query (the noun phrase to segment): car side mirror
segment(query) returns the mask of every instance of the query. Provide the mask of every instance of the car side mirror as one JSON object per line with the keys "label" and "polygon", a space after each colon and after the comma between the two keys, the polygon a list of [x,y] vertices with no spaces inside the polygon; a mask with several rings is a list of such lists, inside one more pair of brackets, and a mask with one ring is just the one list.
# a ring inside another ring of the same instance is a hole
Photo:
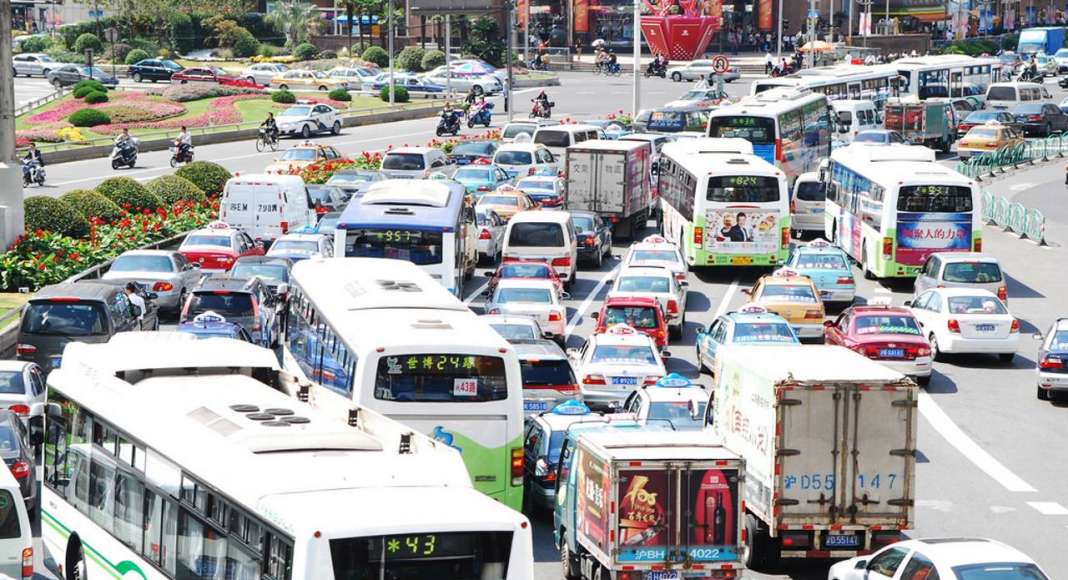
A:
{"label": "car side mirror", "polygon": [[661,351],[660,356],[661,354],[661,358],[671,358],[672,356],[671,352],[667,351]]}
{"label": "car side mirror", "polygon": [[561,292],[560,299],[563,300],[570,300],[571,296],[569,292],[563,291],[565,292]]}
{"label": "car side mirror", "polygon": [[1044,339],[1044,338],[1042,334],[1043,333],[1037,332],[1033,334],[1033,336],[1034,340],[1041,341]]}
{"label": "car side mirror", "polygon": [[746,288],[748,289],[742,289],[741,292],[746,295],[749,296],[753,295],[752,294],[752,289]]}
{"label": "car side mirror", "polygon": [[913,305],[913,301],[911,300],[907,300],[902,304],[906,307],[910,307]]}
{"label": "car side mirror", "polygon": [[190,269],[201,269],[201,267],[202,267],[200,263],[191,263],[189,266]]}
{"label": "car side mirror", "polygon": [[259,248],[265,248],[265,244],[264,240],[258,238],[255,242],[255,246]]}
{"label": "car side mirror", "polygon": [[554,338],[554,334],[550,331],[543,331],[542,334],[542,338],[547,339],[552,339]]}
{"label": "car side mirror", "polygon": [[482,275],[485,277],[489,278],[493,276],[495,272],[493,271],[487,271]]}
{"label": "car side mirror", "polygon": [[596,320],[600,319],[599,318],[599,312],[594,312],[592,313],[591,314],[591,319]]}
{"label": "car side mirror", "polygon": [[856,563],[855,568],[856,569],[866,569],[867,567],[868,561],[866,560],[861,560]]}
{"label": "car side mirror", "polygon": [[688,281],[684,280],[683,280],[679,282],[680,286],[684,287],[688,287],[690,285]]}

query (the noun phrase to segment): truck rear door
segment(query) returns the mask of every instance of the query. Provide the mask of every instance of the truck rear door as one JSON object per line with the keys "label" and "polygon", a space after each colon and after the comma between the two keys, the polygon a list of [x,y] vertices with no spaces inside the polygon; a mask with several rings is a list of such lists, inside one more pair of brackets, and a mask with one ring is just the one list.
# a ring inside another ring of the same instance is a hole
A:
{"label": "truck rear door", "polygon": [[784,392],[779,402],[777,422],[781,428],[778,449],[781,472],[778,485],[781,519],[792,524],[829,523],[832,510],[840,501],[836,483],[841,479],[843,436],[842,419],[844,404],[839,393],[833,389],[798,387]]}
{"label": "truck rear door", "polygon": [[597,211],[596,189],[594,164],[596,158],[595,154],[589,151],[580,150],[573,147],[567,150],[567,209]]}
{"label": "truck rear door", "polygon": [[596,169],[597,175],[596,183],[597,197],[599,201],[596,211],[603,213],[622,214],[625,208],[624,199],[628,195],[627,170],[627,154],[619,151],[602,151],[597,157]]}

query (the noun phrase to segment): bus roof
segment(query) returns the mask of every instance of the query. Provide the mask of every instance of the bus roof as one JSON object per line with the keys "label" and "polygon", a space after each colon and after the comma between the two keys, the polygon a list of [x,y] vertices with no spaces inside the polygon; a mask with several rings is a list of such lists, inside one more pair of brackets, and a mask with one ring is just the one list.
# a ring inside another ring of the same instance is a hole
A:
{"label": "bus roof", "polygon": [[694,176],[708,175],[712,174],[719,175],[760,175],[778,177],[782,177],[784,172],[758,156],[745,154],[712,154],[695,151],[688,147],[688,143],[676,143],[665,144],[662,154]]}
{"label": "bus roof", "polygon": [[710,117],[716,117],[746,115],[764,117],[774,117],[781,113],[810,103],[829,100],[824,94],[813,92],[805,88],[779,87],[756,94],[743,97],[741,101],[711,111]]}
{"label": "bus roof", "polygon": [[894,61],[892,65],[899,69],[904,66],[910,68],[949,66],[958,66],[978,64],[992,64],[998,61],[994,58],[977,58],[966,55],[946,54],[941,55],[930,55],[905,58]]}
{"label": "bus roof", "polygon": [[363,196],[347,206],[336,225],[338,229],[383,228],[399,228],[449,231],[456,227],[466,193],[464,186],[455,182],[435,180],[388,180],[373,184]]}
{"label": "bus roof", "polygon": [[753,155],[752,143],[745,139],[739,138],[711,138],[704,137],[665,144],[662,151],[667,150],[680,154],[712,155],[716,154],[727,155]]}
{"label": "bus roof", "polygon": [[852,145],[832,151],[832,160],[847,166],[873,181],[882,185],[908,185],[925,184],[956,185],[972,187],[974,182],[958,172],[934,162],[934,152],[924,147],[904,145],[894,145],[882,147],[873,147],[861,145]]}

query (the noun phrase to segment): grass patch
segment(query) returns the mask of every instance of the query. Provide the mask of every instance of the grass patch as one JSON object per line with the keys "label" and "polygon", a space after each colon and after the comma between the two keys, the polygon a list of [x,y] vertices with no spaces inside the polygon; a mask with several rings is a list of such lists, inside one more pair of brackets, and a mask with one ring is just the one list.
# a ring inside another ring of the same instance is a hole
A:
{"label": "grass patch", "polygon": [[[32,296],[32,294],[26,293],[0,293],[0,319],[4,318],[9,312],[21,308]],[[11,317],[8,321],[15,319]]]}

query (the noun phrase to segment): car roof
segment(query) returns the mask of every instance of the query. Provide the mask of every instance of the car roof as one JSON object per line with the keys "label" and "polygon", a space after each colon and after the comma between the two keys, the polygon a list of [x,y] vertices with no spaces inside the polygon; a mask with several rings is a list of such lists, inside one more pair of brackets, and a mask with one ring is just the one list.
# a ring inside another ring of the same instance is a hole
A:
{"label": "car roof", "polygon": [[545,145],[533,143],[514,143],[506,143],[501,145],[497,151],[499,153],[503,151],[514,150],[531,152],[540,149],[546,149]]}
{"label": "car roof", "polygon": [[606,423],[611,419],[600,413],[591,411],[589,414],[573,415],[555,414],[551,409],[540,413],[532,417],[532,421],[541,423],[549,428],[552,432],[562,432],[566,431],[573,425],[579,423]]}
{"label": "car roof", "polygon": [[161,256],[172,257],[179,253],[171,250],[147,249],[136,249],[134,250],[128,250],[124,252],[118,257],[134,255],[139,256]]}
{"label": "car roof", "polygon": [[704,385],[692,382],[692,386],[684,387],[663,387],[656,385],[650,385],[641,387],[639,392],[643,392],[651,402],[664,402],[696,400],[702,402],[707,402],[709,394]]}
{"label": "car roof", "polygon": [[234,334],[238,334],[242,326],[228,321],[196,321],[196,319],[184,322],[178,325],[177,329],[180,331],[206,330],[204,331],[215,330],[230,330]]}
{"label": "car roof", "polygon": [[1060,318],[1055,321],[1053,326],[1053,330],[1056,331],[1064,330],[1068,330],[1068,317],[1063,317],[1065,318]]}
{"label": "car roof", "polygon": [[232,237],[239,232],[237,229],[228,227],[226,228],[212,228],[201,228],[193,231],[188,234],[186,239],[193,235],[213,235],[221,237]]}
{"label": "car roof", "polygon": [[538,339],[529,341],[521,341],[513,343],[513,348],[520,359],[529,358],[550,358],[556,360],[566,360],[566,355],[554,341],[543,339]]}
{"label": "car roof", "polygon": [[570,220],[570,213],[566,211],[552,211],[526,210],[518,212],[511,218],[510,223],[528,223],[547,222],[559,224],[567,224]]}
{"label": "car roof", "polygon": [[845,251],[836,246],[831,245],[827,246],[819,246],[803,245],[796,248],[796,253],[800,255],[801,253],[824,254],[845,255]]}
{"label": "car roof", "polygon": [[923,538],[905,541],[898,544],[921,551],[925,555],[938,562],[947,564],[951,567],[968,564],[988,562],[992,563],[1003,562],[1035,563],[1032,559],[1017,549],[992,539],[958,537],[960,538]]}
{"label": "car roof", "polygon": [[577,217],[585,217],[594,218],[598,216],[596,212],[584,210],[568,210],[572,218]]}
{"label": "car roof", "polygon": [[636,250],[662,250],[666,249],[677,250],[677,246],[669,241],[663,242],[643,242],[645,241],[632,244],[630,249],[632,253]]}
{"label": "car roof", "polygon": [[17,371],[25,369],[29,365],[33,364],[33,362],[16,360],[0,360],[0,371]]}
{"label": "car roof", "polygon": [[425,154],[430,153],[436,150],[435,148],[423,146],[412,146],[408,147],[400,147],[394,148],[386,152],[386,154]]}
{"label": "car roof", "polygon": [[612,333],[610,328],[608,332],[595,334],[590,337],[590,341],[595,344],[616,345],[645,346],[655,349],[655,344],[652,338],[643,332],[635,331],[629,334],[616,334]]}
{"label": "car roof", "polygon": [[809,277],[801,275],[783,275],[767,274],[763,276],[762,275],[759,281],[763,281],[767,285],[802,285],[809,286],[813,284]]}
{"label": "car roof", "polygon": [[255,279],[232,278],[223,276],[218,277],[210,277],[203,281],[193,292],[221,290],[234,291],[247,291],[250,285],[254,284]]}
{"label": "car roof", "polygon": [[64,282],[43,287],[34,294],[30,301],[38,301],[61,297],[76,297],[82,299],[96,299],[105,300],[121,289],[117,285],[88,281],[80,281],[78,282]]}
{"label": "car roof", "polygon": [[513,287],[526,288],[543,288],[551,290],[555,290],[555,284],[552,280],[540,278],[504,278],[499,281],[497,285],[497,289]]}
{"label": "car roof", "polygon": [[290,240],[299,241],[318,241],[322,240],[326,237],[324,234],[312,233],[288,233],[279,237],[276,241],[286,241]]}
{"label": "car roof", "polygon": [[974,252],[939,252],[931,254],[931,256],[936,256],[945,262],[968,262],[977,261],[993,263],[1000,263],[996,257],[985,254]]}
{"label": "car roof", "polygon": [[538,322],[529,316],[517,315],[486,314],[478,316],[488,324],[519,324],[533,326],[538,326]]}

